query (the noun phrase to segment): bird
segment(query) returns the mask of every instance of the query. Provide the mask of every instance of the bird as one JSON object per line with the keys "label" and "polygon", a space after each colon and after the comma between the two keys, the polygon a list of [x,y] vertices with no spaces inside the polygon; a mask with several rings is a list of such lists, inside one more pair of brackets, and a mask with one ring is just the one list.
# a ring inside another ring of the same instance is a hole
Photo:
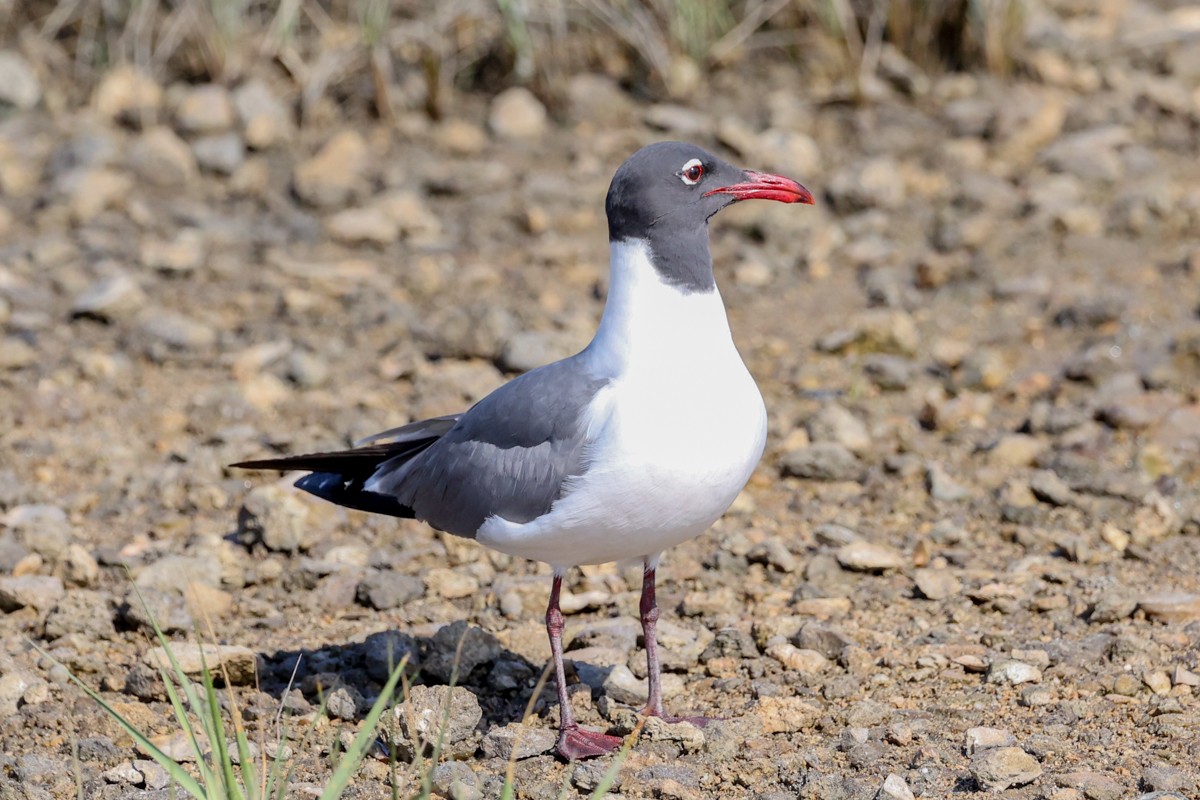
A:
{"label": "bird", "polygon": [[421,420],[371,436],[347,450],[244,461],[230,466],[253,470],[308,471],[294,485],[320,498],[353,509],[417,520],[509,555],[549,563],[553,577],[545,619],[559,703],[558,755],[568,761],[605,755],[621,746],[621,738],[581,727],[573,714],[564,675],[560,597],[564,573],[579,565],[640,561],[644,570],[639,609],[647,660],[648,698],[643,715],[706,724],[704,717],[669,717],[664,710],[657,638],[656,574],[662,552],[705,532],[733,503],[763,455],[767,434],[767,413],[760,391],[736,348],[714,274],[709,242],[709,219],[733,203],[755,199],[813,205],[813,194],[791,178],[736,167],[692,143],[659,141],[636,150],[615,172],[605,202],[610,244],[610,284],[595,338],[577,354],[518,375],[463,412]]}

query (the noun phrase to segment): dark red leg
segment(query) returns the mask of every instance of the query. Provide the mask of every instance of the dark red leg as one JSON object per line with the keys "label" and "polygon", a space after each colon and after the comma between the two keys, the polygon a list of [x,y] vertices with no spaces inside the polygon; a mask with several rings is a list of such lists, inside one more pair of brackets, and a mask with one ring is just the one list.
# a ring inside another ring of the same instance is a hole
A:
{"label": "dark red leg", "polygon": [[583,729],[576,723],[567,690],[562,653],[562,635],[564,628],[564,621],[559,604],[562,576],[555,572],[546,615],[546,623],[554,664],[558,698],[560,706],[560,728],[556,751],[563,759],[572,760],[601,756],[613,752],[622,745],[621,738]]}
{"label": "dark red leg", "polygon": [[642,713],[647,716],[657,716],[669,722],[686,721],[703,728],[709,721],[707,717],[700,716],[675,717],[664,714],[661,684],[661,667],[657,648],[656,627],[660,614],[656,601],[656,568],[647,562],[644,571],[642,593],[639,607],[647,657],[648,679],[648,702]]}

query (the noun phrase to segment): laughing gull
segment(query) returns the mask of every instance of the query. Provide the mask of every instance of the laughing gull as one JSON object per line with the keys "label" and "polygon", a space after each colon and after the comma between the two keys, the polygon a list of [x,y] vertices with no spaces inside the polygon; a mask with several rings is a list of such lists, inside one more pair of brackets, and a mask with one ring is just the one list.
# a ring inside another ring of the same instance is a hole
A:
{"label": "laughing gull", "polygon": [[655,574],[663,550],[700,535],[726,511],[748,480],[765,448],[767,417],[762,397],[734,344],[713,271],[708,232],[708,219],[730,204],[747,199],[813,204],[811,192],[791,179],[737,168],[694,145],[665,141],[639,149],[616,172],[607,195],[611,280],[606,305],[594,340],[578,354],[520,375],[463,412],[417,422],[369,437],[350,450],[243,462],[232,466],[255,469],[310,471],[295,486],[326,500],[355,509],[424,521],[440,531],[472,539],[504,553],[548,563],[554,569],[546,622],[554,664],[560,713],[557,753],[567,759],[599,756],[620,747],[620,738],[581,728],[574,719],[565,681],[562,650],[563,617],[559,605],[563,573],[571,566],[640,559],[644,566],[640,611],[648,664],[648,702],[642,714],[664,717],[656,636]]}

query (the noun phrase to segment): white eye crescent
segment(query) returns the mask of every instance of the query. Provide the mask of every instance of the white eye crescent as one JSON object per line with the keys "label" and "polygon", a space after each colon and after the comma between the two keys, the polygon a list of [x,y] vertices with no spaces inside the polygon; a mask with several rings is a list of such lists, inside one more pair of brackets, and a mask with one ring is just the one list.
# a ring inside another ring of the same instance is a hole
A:
{"label": "white eye crescent", "polygon": [[699,158],[694,158],[686,162],[678,174],[681,180],[687,185],[692,186],[697,184],[705,174],[705,169]]}

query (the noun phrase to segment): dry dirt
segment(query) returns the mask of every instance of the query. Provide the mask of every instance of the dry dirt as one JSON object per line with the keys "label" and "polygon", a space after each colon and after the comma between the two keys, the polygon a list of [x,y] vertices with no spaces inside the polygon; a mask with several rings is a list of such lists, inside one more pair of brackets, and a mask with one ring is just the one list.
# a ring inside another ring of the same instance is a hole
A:
{"label": "dry dirt", "polygon": [[[511,737],[549,653],[542,624],[549,570],[439,535],[416,523],[348,513],[226,464],[249,457],[333,447],[415,418],[460,410],[513,374],[586,345],[603,305],[607,255],[602,202],[611,171],[640,144],[671,137],[696,141],[745,166],[790,173],[819,195],[816,208],[745,203],[713,221],[713,255],[737,341],[766,398],[772,429],[765,459],[735,508],[707,534],[669,553],[659,572],[670,708],[723,718],[702,732],[685,725],[649,727],[622,766],[614,797],[931,798],[999,792],[1012,798],[1196,797],[1200,789],[1200,51],[1187,5],[1127,3],[1111,16],[1039,14],[1020,76],[926,75],[892,58],[861,103],[795,67],[750,63],[708,77],[676,105],[637,102],[603,76],[576,76],[566,102],[549,113],[526,94],[455,95],[446,120],[431,123],[415,101],[389,125],[352,111],[296,126],[296,91],[269,68],[234,87],[162,84],[116,68],[83,100],[50,69],[20,56],[37,89],[0,102],[0,798],[167,798],[156,770],[35,642],[163,743],[180,739],[155,674],[144,664],[148,625],[131,583],[180,643],[195,635],[258,654],[238,693],[252,726],[272,727],[280,703],[309,744],[295,746],[297,798],[329,776],[331,743],[355,731],[380,687],[388,644],[422,664],[413,704],[454,697],[448,760],[433,776],[446,797],[498,797]],[[569,577],[572,690],[583,724],[627,733],[645,665],[635,621],[639,570],[602,566]],[[547,753],[558,713],[552,685],[536,700],[515,772],[519,798],[586,794],[609,762],[565,766]],[[373,799],[416,790],[417,769],[369,757],[348,796]],[[445,689],[456,642],[467,629],[458,689]],[[319,686],[338,688],[328,719],[315,714]]]}

